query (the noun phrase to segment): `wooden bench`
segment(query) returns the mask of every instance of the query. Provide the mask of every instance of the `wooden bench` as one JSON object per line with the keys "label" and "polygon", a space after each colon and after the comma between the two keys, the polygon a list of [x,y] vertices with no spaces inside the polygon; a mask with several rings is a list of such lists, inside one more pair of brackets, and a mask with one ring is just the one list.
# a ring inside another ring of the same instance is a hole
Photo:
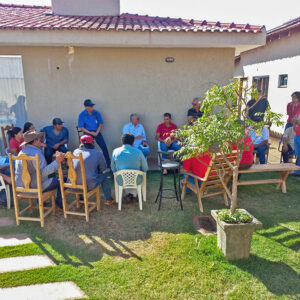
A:
{"label": "wooden bench", "polygon": [[[234,151],[232,156],[228,157],[225,159],[223,155],[219,154],[213,154],[205,175],[203,179],[195,175],[191,172],[184,172],[185,176],[184,183],[182,191],[182,200],[184,200],[187,188],[193,191],[197,196],[198,201],[201,213],[203,211],[202,198],[210,197],[218,195],[223,195],[224,199],[226,205],[229,205],[228,201],[228,197],[232,200],[232,195],[227,185],[232,176],[233,172],[233,166],[235,166],[237,157],[236,151]],[[195,179],[195,185],[188,181],[189,176]],[[199,187],[199,182],[201,182],[201,186]]]}
{"label": "wooden bench", "polygon": [[264,184],[277,183],[277,189],[281,189],[283,193],[286,193],[286,180],[288,176],[291,171],[300,170],[300,167],[292,163],[284,163],[282,164],[270,164],[256,165],[252,165],[249,169],[245,170],[241,170],[240,169],[239,174],[253,173],[272,172],[279,172],[280,178],[276,179],[268,179],[246,180],[242,180],[244,181],[239,180],[236,182],[237,186],[248,185]]}

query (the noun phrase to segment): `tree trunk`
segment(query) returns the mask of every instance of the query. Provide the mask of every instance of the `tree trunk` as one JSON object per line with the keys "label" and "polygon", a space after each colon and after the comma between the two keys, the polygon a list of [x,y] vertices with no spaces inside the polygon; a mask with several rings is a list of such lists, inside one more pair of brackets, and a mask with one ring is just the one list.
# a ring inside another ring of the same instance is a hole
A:
{"label": "tree trunk", "polygon": [[230,210],[231,214],[233,214],[237,206],[237,190],[238,172],[238,166],[234,166],[233,171],[232,188],[232,198]]}

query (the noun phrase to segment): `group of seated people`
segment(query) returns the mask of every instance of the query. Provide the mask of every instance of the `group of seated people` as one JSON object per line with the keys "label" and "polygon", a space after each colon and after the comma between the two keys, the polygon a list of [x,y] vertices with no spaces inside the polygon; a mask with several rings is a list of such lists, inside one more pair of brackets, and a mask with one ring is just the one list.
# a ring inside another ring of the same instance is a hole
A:
{"label": "group of seated people", "polygon": [[[75,156],[82,152],[85,167],[88,189],[93,189],[96,185],[101,184],[106,200],[105,204],[110,205],[113,201],[107,176],[111,168],[113,172],[127,168],[140,170],[146,172],[148,168],[146,157],[150,152],[144,128],[140,121],[140,117],[136,114],[130,115],[130,122],[123,127],[122,142],[123,146],[114,150],[111,161],[104,139],[101,133],[103,122],[100,112],[94,109],[94,104],[89,98],[84,101],[84,109],[80,114],[78,120],[78,127],[84,134],[81,138],[81,146],[73,152]],[[59,118],[54,118],[51,126],[46,126],[37,132],[33,124],[29,122],[24,124],[24,130],[18,127],[14,127],[8,131],[9,143],[9,152],[14,155],[25,154],[32,156],[39,155],[40,159],[40,168],[43,180],[42,184],[44,192],[50,190],[57,189],[57,195],[56,202],[57,206],[62,207],[62,202],[59,182],[58,178],[54,177],[48,178],[49,175],[58,170],[58,164],[65,160],[65,155],[69,138],[69,133],[67,128],[63,126],[64,122]],[[162,151],[167,151],[170,149],[177,151],[180,147],[178,143],[170,133],[178,127],[172,122],[170,113],[164,113],[164,122],[157,127],[156,136]],[[199,114],[200,106],[199,98],[193,100],[193,111],[188,111],[188,118],[193,115],[194,120],[202,115]],[[16,185],[22,185],[21,175],[22,173],[22,166],[19,160],[15,164],[16,174]],[[8,160],[6,156],[6,172],[0,173],[7,183],[11,183],[8,165]],[[32,185],[36,185],[36,180],[35,169],[31,167]],[[133,192],[126,194],[131,200],[137,196]],[[97,142],[102,151],[95,149],[94,142]],[[78,174],[78,184],[80,184],[82,174]],[[75,161],[75,169],[79,171],[79,165]],[[58,150],[59,154],[54,156]]]}
{"label": "group of seated people", "polygon": [[[287,108],[287,112],[288,118],[284,133],[282,137],[282,158],[284,163],[288,163],[291,156],[296,155],[297,160],[296,161],[296,165],[300,166],[300,152],[300,92],[296,91],[291,94],[292,101],[288,103]],[[299,171],[296,171],[291,175],[299,177],[300,173]]]}
{"label": "group of seated people", "polygon": [[[103,122],[100,112],[94,109],[95,104],[87,98],[84,102],[84,109],[80,114],[78,120],[78,127],[83,133],[80,139],[81,145],[74,151],[74,155],[83,154],[88,189],[92,189],[101,184],[106,200],[105,204],[109,205],[113,203],[108,177],[111,169],[114,173],[123,169],[137,169],[145,172],[149,169],[146,158],[150,151],[144,127],[140,122],[140,117],[136,114],[130,115],[130,122],[123,127],[122,134],[122,147],[118,148],[113,151],[111,160],[103,137],[101,133]],[[69,138],[69,133],[67,128],[63,126],[64,122],[59,118],[54,118],[51,126],[46,126],[38,133],[31,122],[27,122],[24,126],[24,130],[16,126],[8,132],[10,152],[15,155],[24,154],[31,156],[38,154],[40,158],[40,165],[43,181],[43,191],[57,189],[56,203],[61,209],[62,203],[59,181],[56,177],[48,178],[48,175],[57,171],[59,165],[65,158],[65,154],[68,150],[67,146]],[[253,161],[253,149],[257,150],[261,165],[265,163],[265,151],[268,144],[269,132],[266,127],[259,134],[254,130],[248,130],[245,141],[248,150],[243,152],[242,165],[251,165]],[[173,137],[172,132],[178,128],[172,121],[171,113],[164,113],[164,122],[157,127],[156,138],[162,151],[172,150],[176,151],[180,149],[180,142]],[[202,117],[200,98],[195,98],[192,103],[193,107],[188,110],[187,117],[190,124]],[[249,104],[249,116],[255,118],[257,111],[264,113],[268,105],[268,101],[261,95],[257,102]],[[201,167],[198,160],[192,159],[184,162],[183,166],[184,170],[192,170],[202,178],[204,170],[202,163]],[[17,161],[15,166],[16,172],[16,183],[21,185],[22,165]],[[10,183],[9,173],[0,173],[6,181]],[[35,169],[31,168],[33,178],[32,185],[36,184]],[[79,164],[75,161],[75,169],[79,172]],[[96,141],[102,151],[95,149]],[[202,159],[209,160],[209,156],[204,155]],[[78,173],[78,185],[82,175]],[[128,192],[130,198],[137,196]],[[260,114],[258,118],[264,118]],[[58,150],[58,155],[54,155]]]}

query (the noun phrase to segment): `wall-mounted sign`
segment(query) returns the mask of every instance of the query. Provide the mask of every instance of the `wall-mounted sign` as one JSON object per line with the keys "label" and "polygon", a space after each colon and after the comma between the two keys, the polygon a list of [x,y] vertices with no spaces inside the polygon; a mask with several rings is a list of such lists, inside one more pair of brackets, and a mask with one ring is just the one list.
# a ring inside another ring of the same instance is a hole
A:
{"label": "wall-mounted sign", "polygon": [[164,60],[168,63],[173,63],[175,60],[175,58],[173,57],[168,57]]}

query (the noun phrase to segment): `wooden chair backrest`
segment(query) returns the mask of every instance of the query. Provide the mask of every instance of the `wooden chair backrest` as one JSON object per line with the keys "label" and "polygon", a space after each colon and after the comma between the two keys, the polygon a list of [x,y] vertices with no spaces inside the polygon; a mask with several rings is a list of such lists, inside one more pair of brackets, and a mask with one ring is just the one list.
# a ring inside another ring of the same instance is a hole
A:
{"label": "wooden chair backrest", "polygon": [[8,147],[8,139],[6,133],[7,131],[12,129],[15,126],[13,124],[9,125],[5,126],[6,127],[1,126],[1,130],[3,142],[4,148],[7,149]]}
{"label": "wooden chair backrest", "polygon": [[[27,154],[22,154],[16,157],[11,154],[9,154],[9,161],[11,174],[12,186],[14,194],[17,192],[28,193],[38,193],[40,197],[42,194],[42,185],[41,180],[40,163],[39,156],[37,153],[34,157],[26,155]],[[20,187],[16,186],[15,175],[15,169],[13,163],[13,161],[21,161],[22,163],[22,173],[21,177],[24,187]],[[37,188],[31,188],[30,186],[32,179],[32,178],[29,172],[28,166],[28,162],[31,162],[36,164],[36,166]]]}
{"label": "wooden chair backrest", "polygon": [[204,179],[204,181],[207,181],[216,179],[219,177],[217,171],[221,172],[224,176],[229,175],[231,176],[233,172],[232,166],[236,165],[237,156],[237,152],[238,151],[234,150],[231,155],[226,155],[227,161],[221,153],[213,154],[212,154],[210,163],[207,169]]}
{"label": "wooden chair backrest", "polygon": [[[74,155],[70,152],[67,152],[66,155],[68,169],[68,173],[67,178],[68,176],[68,180],[66,183],[62,183],[64,188],[77,189],[81,189],[86,192],[87,192],[87,188],[85,171],[82,153],[80,153],[78,157]],[[80,185],[76,184],[78,176],[74,167],[73,161],[74,159],[78,159],[80,164],[80,169],[82,180],[82,184]],[[62,165],[61,163],[59,166],[59,176],[61,183],[63,182],[63,178]]]}

